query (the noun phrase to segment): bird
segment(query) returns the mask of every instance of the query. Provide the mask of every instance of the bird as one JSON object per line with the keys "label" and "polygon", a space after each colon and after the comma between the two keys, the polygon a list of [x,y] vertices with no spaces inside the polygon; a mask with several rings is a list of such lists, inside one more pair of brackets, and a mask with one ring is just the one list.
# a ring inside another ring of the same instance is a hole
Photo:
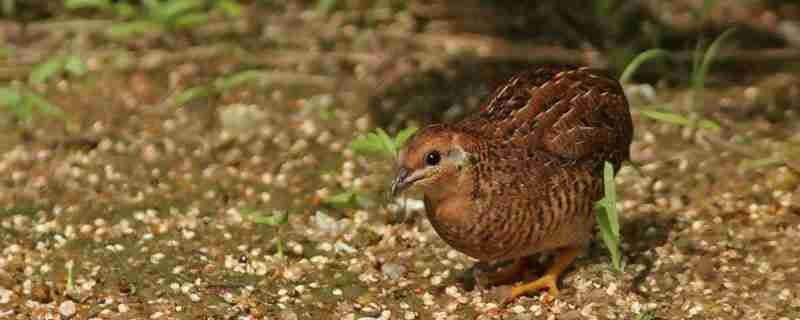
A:
{"label": "bird", "polygon": [[396,174],[389,193],[394,197],[404,192],[422,192],[426,215],[436,233],[451,247],[477,260],[482,265],[510,265],[490,277],[492,284],[499,284],[524,271],[526,258],[543,253],[554,253],[553,263],[539,279],[507,287],[504,300],[509,302],[521,296],[547,289],[550,300],[558,295],[557,279],[574,261],[591,239],[596,221],[595,204],[603,195],[603,167],[605,162],[612,163],[616,172],[630,157],[633,125],[627,100],[619,82],[600,69],[565,65],[554,65],[529,69],[514,76],[497,88],[478,111],[457,122],[428,125],[413,134],[398,153]]}

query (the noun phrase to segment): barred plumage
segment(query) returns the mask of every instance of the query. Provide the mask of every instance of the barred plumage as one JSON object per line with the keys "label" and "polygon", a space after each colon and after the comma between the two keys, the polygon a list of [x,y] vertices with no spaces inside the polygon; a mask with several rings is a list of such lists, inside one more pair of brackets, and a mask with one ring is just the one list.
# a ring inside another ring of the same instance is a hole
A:
{"label": "barred plumage", "polygon": [[[398,191],[411,186],[424,192],[427,215],[436,231],[448,244],[472,257],[489,262],[522,258],[542,251],[580,246],[592,236],[594,204],[602,195],[602,163],[609,160],[617,168],[628,158],[633,129],[627,101],[618,82],[592,69],[560,66],[541,68],[519,74],[495,91],[481,111],[455,124],[430,126],[416,133],[400,153],[399,164],[401,169],[393,189]],[[441,163],[427,163],[424,159],[431,151],[442,154]]]}

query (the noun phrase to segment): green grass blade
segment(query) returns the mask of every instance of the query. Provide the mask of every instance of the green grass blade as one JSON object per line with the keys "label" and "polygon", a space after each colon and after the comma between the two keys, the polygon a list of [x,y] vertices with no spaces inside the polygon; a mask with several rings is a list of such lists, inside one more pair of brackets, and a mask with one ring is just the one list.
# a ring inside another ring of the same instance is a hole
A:
{"label": "green grass blade", "polygon": [[614,236],[608,221],[607,220],[607,211],[605,206],[597,208],[598,212],[597,217],[600,228],[600,234],[603,241],[610,254],[614,269],[618,271],[622,271],[621,264],[621,254],[619,244],[619,238]]}
{"label": "green grass blade", "polygon": [[124,18],[130,18],[136,15],[137,11],[137,9],[132,5],[128,3],[122,2],[123,3],[118,3],[114,5],[114,13],[118,16]]}
{"label": "green grass blade", "polygon": [[88,72],[88,67],[81,60],[79,56],[75,55],[70,55],[65,58],[64,63],[64,70],[71,74],[75,76],[82,76]]}
{"label": "green grass blade", "polygon": [[130,22],[114,24],[106,30],[106,34],[109,38],[123,40],[128,39],[134,36],[147,33],[157,32],[162,30],[162,26],[149,21],[133,21]]}
{"label": "green grass blade", "polygon": [[236,1],[228,0],[223,0],[219,1],[215,4],[215,7],[223,12],[226,16],[231,17],[241,17],[244,11],[244,7]]}
{"label": "green grass blade", "polygon": [[640,110],[639,114],[648,118],[661,122],[683,126],[696,127],[707,129],[717,130],[722,129],[720,125],[710,120],[705,119],[693,120],[687,117],[673,113],[650,110]]}
{"label": "green grass blade", "polygon": [[21,96],[18,90],[10,87],[0,87],[0,105],[3,105],[9,108],[13,108],[19,105],[21,101]]}
{"label": "green grass blade", "polygon": [[615,182],[614,169],[611,163],[606,161],[604,165],[604,198],[609,225],[613,234],[618,238],[620,234],[619,231],[619,222],[616,207],[616,199],[617,199],[615,187]]}
{"label": "green grass blade", "polygon": [[275,211],[270,215],[264,215],[259,213],[252,209],[242,209],[243,213],[253,222],[259,224],[263,224],[271,226],[277,226],[285,224],[288,222],[288,213],[284,212]]}
{"label": "green grass blade", "polygon": [[173,101],[176,106],[181,106],[192,100],[196,98],[210,95],[210,91],[208,87],[204,86],[199,86],[197,87],[192,87],[187,89],[176,95]]}
{"label": "green grass blade", "polygon": [[197,9],[201,9],[204,5],[204,0],[174,0],[172,1],[167,1],[157,9],[157,15],[164,21],[169,21],[174,20],[185,14],[189,12]]}
{"label": "green grass blade", "polygon": [[215,82],[215,87],[220,90],[228,90],[237,87],[246,83],[251,82],[257,80],[261,78],[261,72],[257,70],[248,70],[246,71],[242,71],[230,76],[218,79]]}
{"label": "green grass blade", "polygon": [[62,109],[61,109],[43,97],[37,94],[31,93],[27,93],[23,98],[28,100],[31,106],[35,107],[44,114],[64,119],[65,118],[65,114]]}
{"label": "green grass blade", "polygon": [[331,11],[335,8],[337,4],[337,0],[318,0],[317,5],[317,10],[323,13],[327,13]]}
{"label": "green grass blade", "polygon": [[174,19],[174,27],[179,28],[186,28],[201,25],[207,23],[209,20],[209,16],[204,13],[190,13],[185,15],[180,16]]}
{"label": "green grass blade", "polygon": [[162,6],[162,5],[161,1],[157,0],[142,0],[142,3],[150,14],[153,14],[159,10]]}
{"label": "green grass blade", "polygon": [[50,78],[61,71],[64,65],[63,59],[59,57],[55,57],[50,59],[43,63],[36,65],[31,72],[29,76],[29,83],[37,85],[44,83]]}
{"label": "green grass blade", "polygon": [[718,36],[711,44],[703,55],[702,60],[694,71],[693,79],[694,83],[693,84],[696,89],[702,89],[705,85],[705,81],[711,64],[718,53],[724,41],[734,33],[736,29],[734,28],[730,28]]}
{"label": "green grass blade", "polygon": [[93,9],[100,9],[107,10],[112,7],[110,0],[64,0],[64,7],[71,10],[76,9],[86,8]]}
{"label": "green grass blade", "polygon": [[390,155],[396,155],[397,149],[394,144],[394,140],[381,128],[377,128],[377,134],[382,147],[385,154]]}
{"label": "green grass blade", "polygon": [[409,127],[399,131],[394,140],[394,143],[397,148],[399,148],[406,144],[406,141],[419,129],[415,127]]}
{"label": "green grass blade", "polygon": [[604,192],[604,197],[596,203],[597,217],[596,215],[601,237],[611,256],[613,266],[616,270],[621,271],[620,233],[619,218],[616,206],[616,195],[613,165],[606,161],[604,164],[603,176]]}
{"label": "green grass blade", "polygon": [[353,207],[357,202],[357,196],[358,196],[356,192],[352,190],[348,190],[335,195],[330,196],[322,199],[322,203],[328,205],[336,207]]}
{"label": "green grass blade", "polygon": [[649,49],[639,54],[633,59],[628,63],[619,79],[622,84],[629,82],[633,75],[643,63],[656,58],[664,57],[668,57],[670,53],[665,50],[661,49]]}
{"label": "green grass blade", "polygon": [[349,146],[354,152],[362,154],[383,154],[385,149],[383,143],[378,135],[374,133],[369,133],[366,135],[358,137],[352,141]]}
{"label": "green grass blade", "polygon": [[787,161],[782,157],[767,157],[769,158],[753,159],[747,159],[740,162],[739,168],[744,169],[751,169],[784,164]]}
{"label": "green grass blade", "polygon": [[693,122],[688,118],[677,114],[650,110],[642,110],[638,112],[642,115],[652,119],[658,121],[666,123],[686,126],[690,126]]}

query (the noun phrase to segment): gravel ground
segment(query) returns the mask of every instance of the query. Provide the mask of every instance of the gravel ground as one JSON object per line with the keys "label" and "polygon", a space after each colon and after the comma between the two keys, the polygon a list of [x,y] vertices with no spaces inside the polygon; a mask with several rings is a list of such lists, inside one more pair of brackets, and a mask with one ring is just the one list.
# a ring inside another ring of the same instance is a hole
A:
{"label": "gravel ground", "polygon": [[[356,136],[382,125],[389,127],[425,123],[430,118],[391,108],[416,103],[417,91],[387,97],[385,87],[402,71],[442,73],[441,53],[387,42],[379,34],[413,30],[403,16],[386,18],[386,28],[373,31],[339,27],[331,34],[321,33],[323,40],[340,39],[346,49],[370,50],[381,61],[343,68],[343,59],[315,51],[309,61],[272,69],[259,81],[181,106],[168,104],[171,90],[211,79],[208,74],[224,74],[249,66],[232,55],[215,62],[186,60],[166,68],[107,70],[89,54],[90,75],[81,79],[63,79],[34,88],[75,116],[72,128],[42,116],[25,129],[5,118],[0,126],[0,319],[23,319],[641,319],[800,319],[800,172],[791,155],[800,155],[800,76],[774,73],[749,84],[707,90],[701,114],[720,123],[723,129],[715,131],[655,122],[634,112],[636,135],[632,149],[633,165],[622,170],[619,179],[625,272],[614,272],[600,240],[592,244],[563,278],[561,295],[550,304],[542,294],[525,297],[503,307],[488,290],[472,289],[464,278],[475,261],[447,247],[424,218],[419,201],[390,202],[382,196],[388,187],[390,161],[355,154],[346,146]],[[627,89],[635,110],[652,103],[669,101],[688,114],[687,91],[631,84]],[[245,27],[246,31],[269,34],[299,20],[326,26],[319,17],[288,10],[262,29]],[[288,212],[288,223],[277,227],[255,223],[247,213],[269,214],[276,210]],[[344,190],[360,190],[357,204],[343,207],[328,204],[323,200]],[[441,114],[463,114],[482,100],[462,97]],[[548,259],[542,256],[528,276],[541,272]],[[454,89],[459,84],[444,88],[428,88],[427,95]],[[398,116],[384,124],[387,111]]]}

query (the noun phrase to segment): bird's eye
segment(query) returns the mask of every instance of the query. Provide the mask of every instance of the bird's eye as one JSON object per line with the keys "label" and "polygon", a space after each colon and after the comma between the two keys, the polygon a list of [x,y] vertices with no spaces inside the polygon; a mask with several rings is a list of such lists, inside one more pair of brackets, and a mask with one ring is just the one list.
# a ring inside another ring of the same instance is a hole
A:
{"label": "bird's eye", "polygon": [[426,164],[431,166],[436,165],[440,162],[441,158],[441,156],[439,152],[435,150],[426,154],[425,159]]}

